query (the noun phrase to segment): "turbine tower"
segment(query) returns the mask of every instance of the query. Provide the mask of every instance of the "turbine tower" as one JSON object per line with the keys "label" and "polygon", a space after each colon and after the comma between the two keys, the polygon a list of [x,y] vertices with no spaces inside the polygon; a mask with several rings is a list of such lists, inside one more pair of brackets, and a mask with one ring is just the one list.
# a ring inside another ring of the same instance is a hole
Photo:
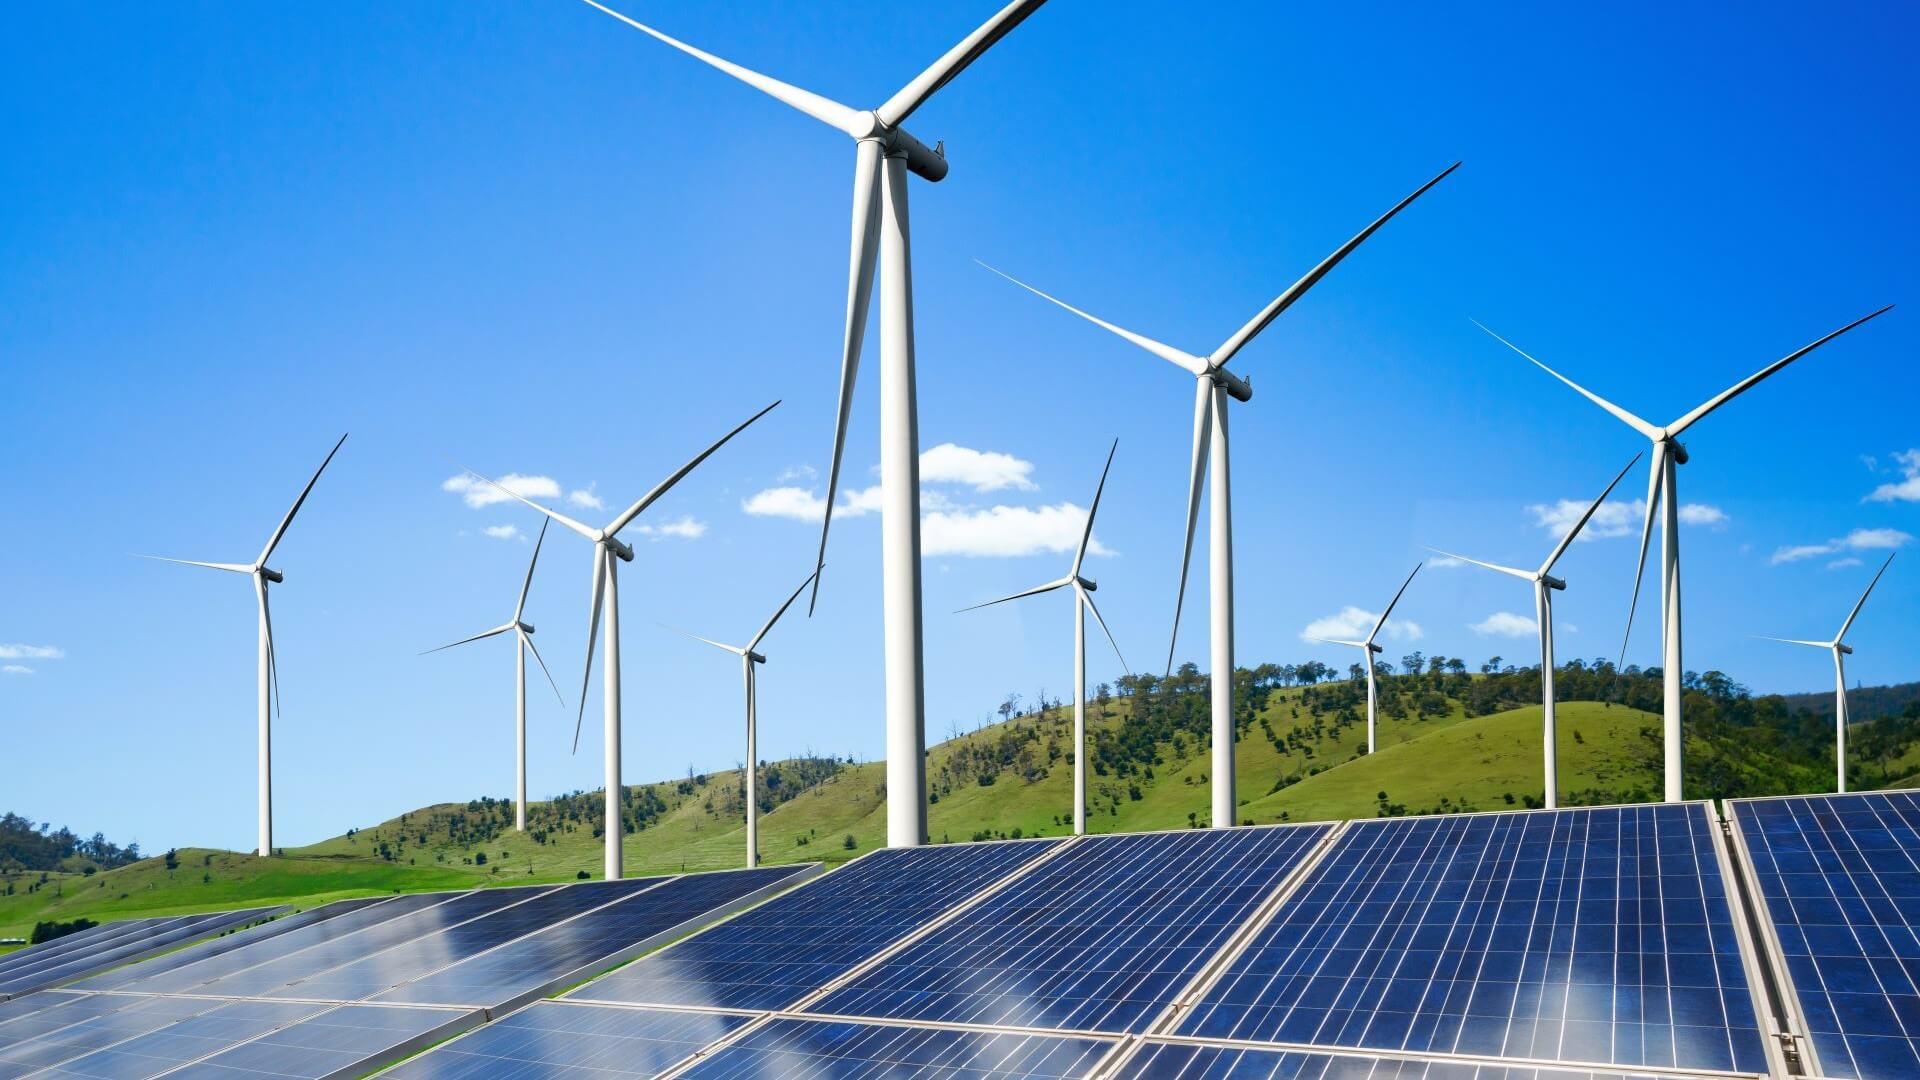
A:
{"label": "turbine tower", "polygon": [[284,575],[266,564],[323,472],[347,437],[343,434],[315,472],[252,564],[204,562],[148,555],[141,557],[244,574],[252,578],[258,607],[257,692],[258,733],[258,854],[264,857],[273,855],[271,780],[271,713],[279,711],[280,697],[277,682],[277,661],[273,643],[268,594],[269,584],[283,583]]}
{"label": "turbine tower", "polygon": [[1091,593],[1097,589],[1097,583],[1081,574],[1101,496],[1117,443],[1117,438],[1112,446],[1098,486],[1068,576],[1003,598],[961,609],[970,611],[1071,586],[1074,592],[1074,710],[1073,733],[1074,759],[1073,786],[1073,835],[1082,835],[1085,831],[1086,783],[1085,678],[1086,669],[1084,612],[1091,611],[1125,669],[1126,664],[1114,638],[1094,604]]}
{"label": "turbine tower", "polygon": [[1210,485],[1209,568],[1212,779],[1211,826],[1219,829],[1235,823],[1234,730],[1232,703],[1232,676],[1234,668],[1231,509],[1227,399],[1250,401],[1252,386],[1224,366],[1248,343],[1379,228],[1460,166],[1458,161],[1413,192],[1314,267],[1206,357],[1193,355],[1109,323],[982,263],[986,269],[1189,372],[1196,378],[1191,467],[1184,550],[1166,670],[1171,671],[1203,482]]}
{"label": "turbine tower", "polygon": [[1847,755],[1846,744],[1848,717],[1844,663],[1844,657],[1855,651],[1844,643],[1844,637],[1880,578],[1891,563],[1894,555],[1889,555],[1831,641],[1816,641],[1767,637],[1768,640],[1827,649],[1831,652],[1835,670],[1835,707],[1837,791],[1845,794],[1847,790]]}
{"label": "turbine tower", "polygon": [[[918,108],[1042,5],[1045,0],[1013,0],[874,110],[857,110],[706,53],[592,0],[585,3],[857,140],[852,203],[851,250],[836,428],[816,571],[823,565],[872,289],[877,254],[880,272],[882,537],[885,700],[889,847],[918,846],[926,841],[924,687],[917,416],[907,172],[937,183],[950,168],[940,144],[930,149],[901,126]],[[809,612],[817,600],[819,580],[816,576]]]}
{"label": "turbine tower", "polygon": [[817,568],[775,612],[745,646],[735,646],[682,631],[677,632],[741,657],[746,718],[746,763],[744,771],[744,788],[746,804],[746,867],[758,867],[757,827],[758,819],[757,796],[757,690],[756,665],[766,663],[766,657],[757,650],[760,643],[818,573]]}
{"label": "turbine tower", "polygon": [[1551,575],[1552,568],[1619,482],[1641,457],[1637,453],[1569,530],[1537,570],[1527,570],[1494,564],[1442,551],[1440,554],[1528,581],[1533,587],[1540,642],[1543,716],[1545,808],[1557,808],[1557,734],[1554,689],[1554,657],[1552,611],[1552,592],[1567,588],[1564,580]]}
{"label": "turbine tower", "polygon": [[564,699],[533,642],[534,626],[523,619],[524,610],[533,575],[549,522],[543,522],[512,617],[508,623],[422,653],[426,655],[512,631],[516,636],[515,666],[516,740],[516,829],[524,832],[526,828],[527,798],[526,759],[526,654],[531,651],[564,708]]}
{"label": "turbine tower", "polygon": [[756,413],[671,474],[602,529],[593,528],[536,503],[469,469],[469,473],[594,543],[589,628],[586,661],[572,750],[577,752],[593,658],[604,602],[606,633],[604,645],[603,704],[605,771],[604,816],[604,876],[608,881],[622,878],[622,826],[620,655],[617,561],[633,561],[633,549],[616,535],[714,452],[781,402],[776,401]]}
{"label": "turbine tower", "polygon": [[1313,639],[1323,643],[1353,647],[1362,649],[1367,681],[1367,748],[1369,756],[1376,752],[1377,687],[1373,656],[1384,650],[1375,641],[1401,596],[1423,564],[1417,564],[1384,611],[1378,618],[1367,636],[1363,640]]}
{"label": "turbine tower", "polygon": [[[1584,388],[1482,325],[1485,332],[1650,440],[1653,449],[1642,539],[1626,631],[1630,635],[1657,505],[1662,511],[1662,572],[1664,800],[1679,801],[1683,798],[1682,752],[1683,666],[1679,564],[1679,505],[1677,489],[1677,467],[1689,461],[1687,450],[1678,439],[1687,429],[1723,405],[1802,356],[1891,309],[1890,304],[1832,332],[1773,363],[1663,427],[1656,426]],[[1624,634],[1621,659],[1623,666],[1627,639]]]}

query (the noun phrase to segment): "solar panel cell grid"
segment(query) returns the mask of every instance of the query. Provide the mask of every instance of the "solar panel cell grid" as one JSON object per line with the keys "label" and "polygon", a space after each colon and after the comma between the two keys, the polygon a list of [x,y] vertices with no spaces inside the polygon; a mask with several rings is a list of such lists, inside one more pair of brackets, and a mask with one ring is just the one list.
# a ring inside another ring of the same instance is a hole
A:
{"label": "solar panel cell grid", "polygon": [[858,1077],[932,1075],[947,1080],[996,1080],[1000,1078],[1067,1078],[1087,1076],[1116,1045],[1109,1040],[1072,1036],[1013,1034],[854,1023],[781,1019],[756,1029],[693,1065],[682,1074],[690,1080],[757,1080],[764,1077],[799,1076],[828,1080]]}
{"label": "solar panel cell grid", "polygon": [[133,962],[146,955],[270,915],[280,909],[258,908],[178,917],[137,933],[126,934],[101,942],[92,948],[76,950],[0,977],[0,992],[13,993],[61,985],[116,966]]}
{"label": "solar panel cell grid", "polygon": [[1180,1034],[1388,1050],[1414,1050],[1594,1063],[1765,1072],[1768,1064],[1711,820],[1700,803],[1356,822],[1178,1027]]}
{"label": "solar panel cell grid", "polygon": [[74,988],[92,990],[112,989],[259,944],[267,940],[382,902],[387,898],[374,897],[361,899],[340,901],[287,916],[200,944],[191,949],[177,951],[71,984]]}
{"label": "solar panel cell grid", "polygon": [[828,1014],[1110,1032],[1143,1031],[1252,913],[1332,830],[1327,824],[1086,837],[922,940],[809,1007],[809,1011]]}
{"label": "solar panel cell grid", "polygon": [[636,962],[569,995],[581,999],[650,1004],[676,1004],[758,1009],[785,1008],[931,919],[1054,848],[1058,840],[1038,840],[879,850],[706,932]]}
{"label": "solar panel cell grid", "polygon": [[749,1016],[544,1002],[449,1042],[382,1075],[393,1080],[617,1080],[653,1076],[749,1022]]}
{"label": "solar panel cell grid", "polygon": [[159,1029],[177,1021],[219,1008],[224,1002],[212,999],[125,998],[116,1009],[17,1043],[0,1040],[0,1077],[8,1080]]}
{"label": "solar panel cell grid", "polygon": [[1737,801],[1730,808],[1744,844],[1758,890],[1821,1073],[1827,1077],[1874,1080],[1920,1076],[1920,861],[1920,800],[1907,791],[1836,796]]}
{"label": "solar panel cell grid", "polygon": [[1230,1048],[1149,1042],[1114,1075],[1131,1080],[1667,1080],[1650,1074],[1574,1067],[1544,1067],[1468,1062],[1441,1062],[1359,1055],[1341,1055],[1285,1050]]}
{"label": "solar panel cell grid", "polygon": [[242,1080],[253,1077],[287,1080],[316,1080],[342,1073],[357,1076],[391,1062],[435,1040],[450,1036],[485,1019],[477,1012],[407,1007],[344,1005],[325,1010],[305,1020],[278,1029],[166,1075],[171,1080]]}
{"label": "solar panel cell grid", "polygon": [[219,1051],[239,1041],[252,1038],[320,1012],[325,1006],[260,1002],[234,1002],[64,1062],[50,1070],[46,1076],[94,1078],[98,1080],[142,1080]]}

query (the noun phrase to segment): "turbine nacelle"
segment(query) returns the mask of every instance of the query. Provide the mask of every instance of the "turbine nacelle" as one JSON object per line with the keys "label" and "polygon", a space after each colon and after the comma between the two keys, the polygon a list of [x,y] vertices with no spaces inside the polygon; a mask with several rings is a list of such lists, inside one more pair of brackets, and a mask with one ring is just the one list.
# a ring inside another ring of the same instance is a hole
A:
{"label": "turbine nacelle", "polygon": [[930,148],[902,128],[888,128],[876,113],[868,112],[866,116],[872,126],[867,134],[856,136],[857,141],[874,141],[880,143],[886,155],[903,157],[908,170],[930,182],[938,182],[946,177],[950,167],[943,151],[943,142],[939,148]]}
{"label": "turbine nacelle", "polygon": [[1199,377],[1223,388],[1234,399],[1243,402],[1250,402],[1253,392],[1250,382],[1235,375],[1223,366],[1211,367]]}
{"label": "turbine nacelle", "polygon": [[1098,586],[1096,581],[1082,576],[1076,576],[1075,580],[1082,589],[1089,592],[1097,591]]}
{"label": "turbine nacelle", "polygon": [[282,573],[263,566],[255,568],[254,572],[264,579],[277,584],[284,582],[284,577]]}
{"label": "turbine nacelle", "polygon": [[531,634],[535,633],[535,629],[534,625],[523,621],[517,621],[515,624],[520,631],[526,634]]}
{"label": "turbine nacelle", "polygon": [[1852,647],[1843,643],[1836,642],[1832,647],[1836,651],[1844,655],[1851,655],[1854,651]]}
{"label": "turbine nacelle", "polygon": [[1676,465],[1683,465],[1689,462],[1689,456],[1684,445],[1676,439],[1669,437],[1663,432],[1661,438],[1655,441],[1662,443],[1666,449],[1667,455],[1673,460]]}
{"label": "turbine nacelle", "polygon": [[767,662],[767,657],[757,651],[749,650],[744,653],[746,659],[755,664],[763,664]]}
{"label": "turbine nacelle", "polygon": [[1538,574],[1536,579],[1548,588],[1555,590],[1564,591],[1567,586],[1564,580],[1549,574]]}
{"label": "turbine nacelle", "polygon": [[633,563],[635,556],[633,547],[621,541],[617,537],[603,534],[598,542],[606,546],[608,550],[625,562]]}

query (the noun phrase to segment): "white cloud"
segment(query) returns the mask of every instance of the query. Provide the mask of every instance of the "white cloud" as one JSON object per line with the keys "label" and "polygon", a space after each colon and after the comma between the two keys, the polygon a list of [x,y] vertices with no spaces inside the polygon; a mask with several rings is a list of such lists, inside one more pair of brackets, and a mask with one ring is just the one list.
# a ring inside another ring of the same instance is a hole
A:
{"label": "white cloud", "polygon": [[1826,564],[1826,569],[1835,570],[1859,566],[1864,563],[1860,558],[1850,556],[1831,561]]}
{"label": "white cloud", "polygon": [[[1646,502],[1642,498],[1627,502],[1606,502],[1597,509],[1579,537],[1579,542],[1636,535],[1644,525]],[[1574,526],[1590,504],[1590,500],[1562,499],[1553,504],[1532,504],[1525,508],[1537,524],[1557,539]],[[1722,526],[1730,519],[1722,509],[1711,505],[1683,503],[1680,508],[1680,522],[1690,526]]]}
{"label": "white cloud", "polygon": [[[996,506],[981,511],[935,512],[923,515],[922,542],[923,556],[1017,557],[1042,552],[1069,553],[1076,549],[1085,525],[1086,509],[1069,502],[1051,506],[1031,507]],[[1089,546],[1089,555],[1112,555],[1096,538]]]}
{"label": "white cloud", "polygon": [[1029,477],[1034,467],[1032,463],[1004,453],[971,449],[948,442],[925,451],[919,457],[922,483],[955,483],[969,486],[979,492],[990,492],[1008,489],[1035,490],[1036,486]]}
{"label": "white cloud", "polygon": [[687,515],[658,525],[644,524],[637,526],[637,532],[657,540],[670,538],[683,539],[697,539],[705,535],[709,525]]}
{"label": "white cloud", "polygon": [[[1335,614],[1317,619],[1309,623],[1300,633],[1301,640],[1322,639],[1337,639],[1360,640],[1371,630],[1378,617],[1378,613],[1369,612],[1356,606],[1348,605]],[[1425,634],[1417,622],[1402,619],[1389,622],[1382,630],[1387,638],[1408,641],[1420,640]]]}
{"label": "white cloud", "polygon": [[513,524],[506,524],[502,525],[488,526],[482,528],[482,533],[488,537],[498,539],[515,539],[521,535],[517,526]]}
{"label": "white cloud", "polygon": [[502,487],[524,498],[535,499],[560,497],[560,487],[556,481],[547,476],[510,474],[497,480],[499,488],[469,474],[461,474],[448,478],[441,486],[443,491],[460,494],[468,507],[478,509],[509,501],[511,496],[500,490]]}
{"label": "white cloud", "polygon": [[34,669],[23,665],[15,664],[0,665],[0,674],[11,676],[26,675],[30,675],[34,673]]}
{"label": "white cloud", "polygon": [[1500,611],[1492,614],[1480,622],[1471,624],[1470,628],[1479,634],[1512,637],[1529,637],[1538,634],[1538,625],[1532,617],[1510,612]]}
{"label": "white cloud", "polygon": [[1835,555],[1851,551],[1884,550],[1901,548],[1914,538],[1901,530],[1890,528],[1855,529],[1846,536],[1822,543],[1795,545],[1779,548],[1770,558],[1771,564],[1778,565],[1820,556]]}
{"label": "white cloud", "polygon": [[595,492],[596,484],[590,484],[584,489],[577,489],[567,492],[566,501],[572,506],[588,509],[606,509],[606,504]]}
{"label": "white cloud", "polygon": [[775,517],[804,521],[820,521],[824,515],[824,499],[808,489],[795,486],[781,486],[760,491],[742,501],[742,510],[749,515]]}
{"label": "white cloud", "polygon": [[10,660],[31,659],[46,660],[61,659],[65,657],[64,651],[58,647],[21,644],[0,645],[0,659]]}
{"label": "white cloud", "polygon": [[818,477],[818,470],[809,464],[801,464],[785,469],[776,476],[776,482],[784,484],[798,480],[815,481]]}
{"label": "white cloud", "polygon": [[[1899,482],[1881,484],[1865,497],[1865,501],[1884,502],[1920,502],[1920,447],[1895,454],[1903,479]],[[1873,461],[1869,458],[1870,468]]]}

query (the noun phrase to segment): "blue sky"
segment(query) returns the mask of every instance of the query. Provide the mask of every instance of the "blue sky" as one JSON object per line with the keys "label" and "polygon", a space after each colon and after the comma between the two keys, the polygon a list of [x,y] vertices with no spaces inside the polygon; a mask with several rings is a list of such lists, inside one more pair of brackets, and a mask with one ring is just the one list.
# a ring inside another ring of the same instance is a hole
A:
{"label": "blue sky", "polygon": [[[433,801],[510,790],[510,644],[415,654],[508,617],[536,517],[444,489],[460,463],[604,500],[607,519],[691,453],[774,397],[785,402],[661,502],[623,580],[630,780],[738,761],[739,676],[730,658],[658,628],[744,638],[810,569],[816,526],[764,511],[823,490],[842,316],[851,147],[847,140],[586,7],[558,1],[520,4],[52,5],[16,11],[0,48],[0,94],[10,117],[0,171],[0,453],[8,463],[0,570],[0,806],[126,841],[252,847],[254,615],[245,580],[129,558],[141,550],[217,561],[250,559],[335,437],[353,433],[274,560],[285,718],[276,729],[279,836],[299,844]],[[1904,306],[1802,361],[1693,429],[1682,477],[1688,667],[1722,669],[1761,691],[1827,686],[1826,659],[1748,636],[1830,634],[1884,554],[1920,533],[1916,239],[1912,11],[1866,5],[1574,9],[1102,4],[1056,0],[913,117],[917,136],[947,141],[952,176],[912,187],[922,445],[936,449],[926,583],[929,733],[976,724],[1008,693],[1068,690],[1069,604],[1059,595],[958,616],[953,609],[1058,576],[1110,438],[1121,440],[1099,522],[1099,602],[1137,669],[1165,655],[1179,547],[1191,402],[1185,375],[985,273],[977,256],[1125,326],[1203,353],[1360,226],[1454,159],[1466,165],[1383,231],[1239,357],[1258,394],[1233,414],[1241,661],[1350,658],[1299,636],[1350,606],[1374,612],[1430,544],[1501,562],[1542,559],[1558,501],[1589,498],[1642,446],[1639,437],[1480,334],[1475,317],[1623,406],[1664,422],[1797,346],[1887,302]],[[625,10],[720,54],[859,107],[872,107],[991,12],[991,3],[646,3]],[[837,525],[820,613],[776,630],[761,685],[763,755],[881,752],[877,515]],[[532,789],[539,795],[599,784],[598,735],[567,755],[582,657],[589,547],[563,532],[550,536],[527,614],[570,702],[532,695]],[[1389,651],[1525,658],[1533,639],[1492,633],[1531,606],[1521,584],[1470,568],[1434,569],[1409,589]],[[1557,603],[1562,656],[1611,654],[1619,645],[1637,525],[1606,518],[1560,565],[1572,588]],[[1920,564],[1898,559],[1855,629],[1850,673],[1868,684],[1919,678]],[[849,448],[848,487],[877,482],[873,338]],[[1204,660],[1204,603],[1193,602],[1179,657]],[[1628,660],[1652,662],[1658,630],[1646,620]]]}

